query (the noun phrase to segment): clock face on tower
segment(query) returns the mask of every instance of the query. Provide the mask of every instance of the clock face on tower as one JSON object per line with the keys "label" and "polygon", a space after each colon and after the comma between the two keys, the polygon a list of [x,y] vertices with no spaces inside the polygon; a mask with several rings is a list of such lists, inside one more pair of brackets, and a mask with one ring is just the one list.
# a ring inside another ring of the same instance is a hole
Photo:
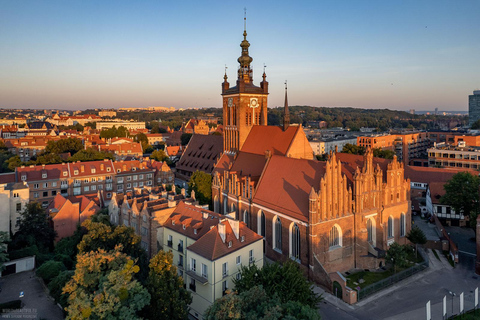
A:
{"label": "clock face on tower", "polygon": [[250,98],[250,108],[257,108],[258,106],[258,99],[256,98]]}
{"label": "clock face on tower", "polygon": [[233,98],[228,98],[228,102],[227,105],[228,107],[232,107],[233,105]]}

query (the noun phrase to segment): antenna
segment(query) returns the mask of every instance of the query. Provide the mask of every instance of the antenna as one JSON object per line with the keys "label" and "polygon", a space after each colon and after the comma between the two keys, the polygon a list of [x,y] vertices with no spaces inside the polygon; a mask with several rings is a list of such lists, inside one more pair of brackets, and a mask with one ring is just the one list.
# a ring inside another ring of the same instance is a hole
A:
{"label": "antenna", "polygon": [[263,73],[265,73],[265,71],[266,67],[267,67],[265,63],[263,65]]}
{"label": "antenna", "polygon": [[285,80],[285,88],[287,91],[287,80]]}
{"label": "antenna", "polygon": [[225,75],[226,73],[228,68],[225,63]]}

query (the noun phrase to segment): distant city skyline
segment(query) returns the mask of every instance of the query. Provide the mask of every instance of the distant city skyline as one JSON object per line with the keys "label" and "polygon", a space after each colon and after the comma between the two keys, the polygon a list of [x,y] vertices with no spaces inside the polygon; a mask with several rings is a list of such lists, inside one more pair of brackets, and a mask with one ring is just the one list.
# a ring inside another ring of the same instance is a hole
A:
{"label": "distant city skyline", "polygon": [[222,102],[220,95],[225,64],[229,82],[234,85],[243,30],[243,8],[247,7],[247,30],[254,71],[254,83],[259,85],[264,63],[270,87],[269,107],[282,106],[284,81],[289,80],[289,105],[329,106],[410,110],[468,111],[468,95],[480,87],[480,43],[476,41],[480,27],[480,2],[472,0],[458,1],[370,1],[314,2],[270,1],[261,3],[250,1],[240,3],[211,1],[206,3],[197,2],[119,1],[0,1],[0,108],[35,108],[74,109],[160,106],[180,108],[205,107],[220,107]]}

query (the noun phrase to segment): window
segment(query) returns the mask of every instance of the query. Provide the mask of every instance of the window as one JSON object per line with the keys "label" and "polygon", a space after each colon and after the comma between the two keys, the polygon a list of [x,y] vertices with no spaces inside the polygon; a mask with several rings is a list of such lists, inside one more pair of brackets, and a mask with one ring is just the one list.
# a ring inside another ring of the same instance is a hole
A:
{"label": "window", "polygon": [[179,255],[179,259],[178,266],[183,267],[183,259],[184,259],[183,255]]}
{"label": "window", "polygon": [[406,223],[405,219],[405,215],[406,214],[402,213],[400,219],[400,236],[405,236],[405,221]]}
{"label": "window", "polygon": [[190,283],[189,287],[191,291],[196,292],[196,284],[194,279],[192,278],[190,278]]}
{"label": "window", "polygon": [[89,183],[89,179],[87,178],[85,178],[84,181],[84,183]]}
{"label": "window", "polygon": [[222,275],[223,277],[227,277],[228,275],[228,262],[226,262],[222,264]]}
{"label": "window", "polygon": [[143,187],[144,186],[144,182],[142,181],[140,182],[139,183],[139,187]]}
{"label": "window", "polygon": [[231,248],[232,246],[232,241],[229,241],[228,244],[228,248]]}
{"label": "window", "polygon": [[52,190],[51,193],[52,196],[56,196],[57,192],[56,190]]}
{"label": "window", "polygon": [[140,175],[139,176],[139,180],[143,180],[144,179],[144,175],[142,174]]}
{"label": "window", "polygon": [[372,219],[368,219],[367,222],[367,241],[372,242],[373,240],[373,226]]}
{"label": "window", "polygon": [[388,238],[393,238],[394,236],[394,224],[393,217],[390,216],[388,219]]}
{"label": "window", "polygon": [[247,226],[248,227],[250,228],[249,219],[249,215],[247,211],[245,209],[243,216],[243,220],[244,222]]}
{"label": "window", "polygon": [[16,206],[16,211],[19,212],[21,211],[21,208],[22,204],[21,203],[17,203]]}
{"label": "window", "polygon": [[44,191],[43,193],[43,197],[48,197],[48,191]]}
{"label": "window", "polygon": [[37,184],[34,184],[34,189],[38,189],[39,188],[39,184],[35,183]]}
{"label": "window", "polygon": [[150,186],[153,184],[151,180],[149,180],[148,182],[147,180],[147,185]]}
{"label": "window", "polygon": [[278,216],[274,219],[274,248],[281,251],[282,249],[282,226],[281,221]]}
{"label": "window", "polygon": [[74,170],[74,175],[78,175],[78,170]]}
{"label": "window", "polygon": [[241,264],[241,256],[240,255],[236,257],[236,264],[239,265]]}
{"label": "window", "polygon": [[89,190],[89,186],[84,186],[84,192],[89,192],[90,188]]}
{"label": "window", "polygon": [[196,269],[196,259],[192,258],[191,259],[191,271],[194,271],[195,273]]}
{"label": "window", "polygon": [[170,247],[174,246],[173,245],[173,242],[172,235],[168,235],[167,245]]}
{"label": "window", "polygon": [[126,189],[131,189],[131,183],[128,183],[126,187],[128,188]]}
{"label": "window", "polygon": [[91,188],[92,191],[96,191],[96,185],[92,185]]}
{"label": "window", "polygon": [[27,179],[27,177],[25,174],[21,176],[21,180],[24,181],[28,180]]}
{"label": "window", "polygon": [[96,168],[92,168],[91,171],[91,173],[96,173]]}
{"label": "window", "polygon": [[91,177],[91,182],[96,182],[97,180],[94,176],[92,179]]}
{"label": "window", "polygon": [[178,249],[178,251],[183,252],[183,240],[179,240]]}
{"label": "window", "polygon": [[81,193],[81,188],[79,187],[77,187],[73,189],[73,195],[80,195]]}
{"label": "window", "polygon": [[42,173],[42,178],[47,178],[47,173]]}
{"label": "window", "polygon": [[300,231],[298,226],[294,223],[291,229],[291,255],[290,253],[291,258],[295,259],[299,259],[300,257]]}
{"label": "window", "polygon": [[43,188],[48,188],[48,183],[43,183]]}
{"label": "window", "polygon": [[254,253],[253,249],[249,251],[249,263],[253,263],[255,261],[254,257]]}
{"label": "window", "polygon": [[236,275],[236,280],[240,280],[241,278],[241,274],[239,271]]}
{"label": "window", "polygon": [[52,182],[52,187],[57,187],[57,182]]}
{"label": "window", "polygon": [[265,237],[265,214],[260,210],[258,214],[258,232],[261,236]]}
{"label": "window", "polygon": [[131,176],[127,176],[127,181],[131,181]]}
{"label": "window", "polygon": [[135,183],[134,181],[133,186],[135,189],[138,185],[138,183],[136,182]]}
{"label": "window", "polygon": [[207,280],[208,278],[208,269],[207,265],[206,265],[202,263],[202,277],[206,278]]}
{"label": "window", "polygon": [[334,225],[330,231],[329,244],[330,249],[342,246],[342,238],[340,226]]}
{"label": "window", "polygon": [[148,234],[148,229],[146,227],[142,227],[141,229],[141,233],[143,236],[147,236]]}
{"label": "window", "polygon": [[34,198],[38,198],[39,197],[39,193],[38,192],[34,192]]}
{"label": "window", "polygon": [[228,288],[227,283],[227,281],[226,280],[222,282],[222,295],[225,295]]}
{"label": "window", "polygon": [[134,175],[133,178],[134,182],[136,180],[138,180],[138,176],[136,175]]}
{"label": "window", "polygon": [[68,172],[67,171],[63,171],[63,175],[64,177],[68,175]]}

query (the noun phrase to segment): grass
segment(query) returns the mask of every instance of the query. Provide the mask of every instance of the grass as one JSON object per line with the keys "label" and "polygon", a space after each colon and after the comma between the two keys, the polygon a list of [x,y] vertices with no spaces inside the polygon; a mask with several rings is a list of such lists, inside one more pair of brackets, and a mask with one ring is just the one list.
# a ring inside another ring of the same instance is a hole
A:
{"label": "grass", "polygon": [[433,252],[436,258],[440,261],[440,258],[438,254],[435,249],[432,249]]}

